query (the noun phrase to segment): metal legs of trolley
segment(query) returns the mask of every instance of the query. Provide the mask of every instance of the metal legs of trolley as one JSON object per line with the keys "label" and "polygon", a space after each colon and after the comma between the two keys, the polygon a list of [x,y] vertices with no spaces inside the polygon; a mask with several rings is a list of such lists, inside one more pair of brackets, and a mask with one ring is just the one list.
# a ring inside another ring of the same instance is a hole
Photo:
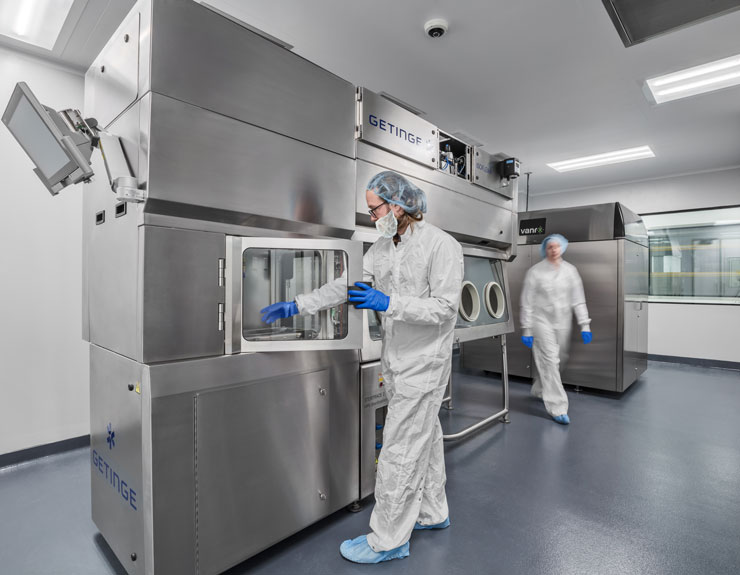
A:
{"label": "metal legs of trolley", "polygon": [[[442,436],[445,441],[452,441],[461,439],[468,436],[479,429],[499,419],[504,423],[510,423],[509,412],[509,394],[508,377],[507,358],[506,335],[499,335],[492,339],[500,338],[502,359],[503,405],[503,409],[464,429],[456,433]],[[453,409],[453,378],[451,372],[449,386],[449,394],[444,398],[442,403],[445,404],[447,409]]]}

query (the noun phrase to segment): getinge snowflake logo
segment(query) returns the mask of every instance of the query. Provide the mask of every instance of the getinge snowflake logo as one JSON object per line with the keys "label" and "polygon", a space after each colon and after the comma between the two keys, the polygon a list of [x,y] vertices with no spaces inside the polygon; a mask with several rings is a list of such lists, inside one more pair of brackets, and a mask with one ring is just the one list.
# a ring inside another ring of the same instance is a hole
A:
{"label": "getinge snowflake logo", "polygon": [[109,449],[112,449],[115,445],[115,431],[112,430],[112,426],[110,422],[107,427],[107,442],[109,446]]}

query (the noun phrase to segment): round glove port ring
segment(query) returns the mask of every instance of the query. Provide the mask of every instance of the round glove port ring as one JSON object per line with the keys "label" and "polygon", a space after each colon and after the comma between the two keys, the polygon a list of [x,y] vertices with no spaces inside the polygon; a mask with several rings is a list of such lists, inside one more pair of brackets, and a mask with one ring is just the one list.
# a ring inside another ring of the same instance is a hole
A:
{"label": "round glove port ring", "polygon": [[480,300],[479,293],[475,285],[469,281],[464,281],[462,286],[459,309],[459,313],[462,318],[467,321],[472,322],[476,321],[480,313]]}
{"label": "round glove port ring", "polygon": [[501,318],[503,316],[505,309],[505,300],[503,291],[499,284],[495,282],[490,282],[485,285],[484,292],[484,302],[489,315],[497,319]]}

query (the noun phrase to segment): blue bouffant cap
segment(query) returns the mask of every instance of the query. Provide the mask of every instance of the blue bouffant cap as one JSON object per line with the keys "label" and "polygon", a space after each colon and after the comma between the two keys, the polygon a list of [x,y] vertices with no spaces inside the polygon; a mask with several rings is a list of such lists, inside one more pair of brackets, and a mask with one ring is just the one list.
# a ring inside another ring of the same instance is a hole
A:
{"label": "blue bouffant cap", "polygon": [[546,250],[547,244],[551,241],[556,241],[560,244],[561,250],[561,255],[565,253],[567,249],[568,245],[568,240],[563,236],[559,234],[551,234],[545,238],[541,244],[540,249],[541,257],[544,259],[546,256]]}
{"label": "blue bouffant cap", "polygon": [[391,171],[383,171],[374,176],[367,185],[367,189],[373,192],[379,197],[391,204],[399,205],[408,213],[414,215],[420,212],[426,214],[427,207],[426,196],[424,192],[401,175]]}

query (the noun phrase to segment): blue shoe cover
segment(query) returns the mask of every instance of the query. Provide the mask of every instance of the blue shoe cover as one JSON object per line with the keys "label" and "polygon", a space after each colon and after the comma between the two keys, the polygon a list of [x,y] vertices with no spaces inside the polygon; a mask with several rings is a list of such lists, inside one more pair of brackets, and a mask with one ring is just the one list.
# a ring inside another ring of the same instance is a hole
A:
{"label": "blue shoe cover", "polygon": [[567,414],[562,414],[564,415],[554,416],[553,418],[555,421],[561,424],[566,425],[570,423],[570,422],[569,418]]}
{"label": "blue shoe cover", "polygon": [[449,517],[442,522],[432,525],[423,525],[417,522],[414,527],[414,530],[440,529],[447,528],[450,524]]}
{"label": "blue shoe cover", "polygon": [[404,558],[409,555],[410,545],[408,541],[403,545],[391,550],[375,552],[372,549],[367,542],[367,536],[363,535],[354,539],[344,541],[340,546],[340,553],[344,558],[357,563],[363,563],[372,564],[390,560]]}

